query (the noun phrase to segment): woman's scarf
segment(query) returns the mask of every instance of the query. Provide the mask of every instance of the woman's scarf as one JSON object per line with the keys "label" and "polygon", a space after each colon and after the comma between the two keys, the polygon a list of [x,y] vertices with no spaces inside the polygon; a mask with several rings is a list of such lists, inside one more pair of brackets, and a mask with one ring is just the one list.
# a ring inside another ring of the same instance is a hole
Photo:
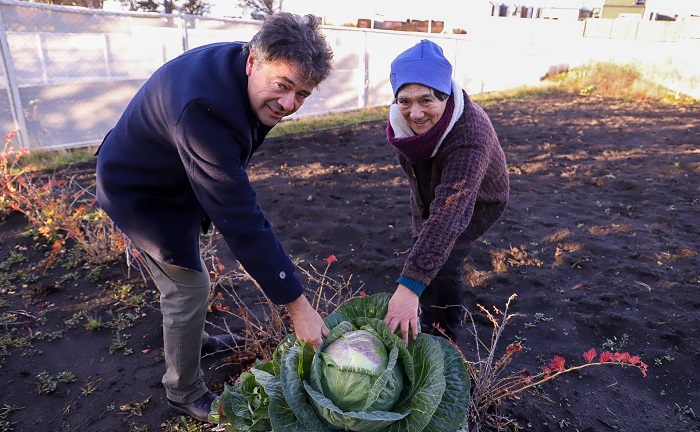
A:
{"label": "woman's scarf", "polygon": [[440,145],[461,115],[464,108],[464,100],[461,88],[457,82],[453,80],[452,85],[452,93],[448,99],[445,110],[439,121],[426,133],[419,135],[415,134],[399,111],[397,104],[391,104],[389,119],[387,126],[387,140],[402,154],[408,158],[411,163],[415,165],[423,163],[435,155]]}

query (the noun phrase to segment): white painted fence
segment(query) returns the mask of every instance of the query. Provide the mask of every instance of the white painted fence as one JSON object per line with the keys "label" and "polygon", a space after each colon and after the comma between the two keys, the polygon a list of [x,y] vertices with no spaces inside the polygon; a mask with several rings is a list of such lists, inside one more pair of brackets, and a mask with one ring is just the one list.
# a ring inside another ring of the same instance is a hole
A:
{"label": "white painted fence", "polygon": [[[190,48],[213,42],[248,40],[258,30],[260,22],[248,20],[212,19],[190,16],[114,12],[0,0],[0,50],[4,61],[0,76],[0,133],[20,129],[21,145],[30,148],[52,149],[96,145],[113,125],[130,99],[142,84],[159,66]],[[359,109],[390,104],[392,95],[388,77],[390,61],[399,53],[423,38],[430,38],[441,45],[454,67],[454,76],[470,94],[494,91],[535,83],[552,68],[576,66],[595,61],[633,63],[649,72],[649,77],[677,91],[700,98],[700,28],[678,23],[682,31],[654,28],[663,41],[637,36],[651,34],[648,30],[634,32],[638,39],[631,38],[629,28],[622,32],[623,37],[611,39],[611,27],[575,22],[491,17],[473,25],[467,35],[413,33],[341,27],[323,27],[335,54],[335,73],[311,96],[295,117]]]}

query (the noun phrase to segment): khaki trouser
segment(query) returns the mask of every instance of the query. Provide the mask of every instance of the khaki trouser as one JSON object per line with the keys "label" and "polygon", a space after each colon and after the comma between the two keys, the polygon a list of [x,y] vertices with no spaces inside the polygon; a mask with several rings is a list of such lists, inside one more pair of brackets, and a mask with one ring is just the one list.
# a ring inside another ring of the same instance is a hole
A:
{"label": "khaki trouser", "polygon": [[208,392],[201,368],[201,348],[208,338],[204,328],[211,282],[204,262],[202,262],[204,273],[156,261],[146,254],[147,262],[160,293],[160,306],[163,317],[164,350],[166,369],[162,382],[169,400],[179,403],[190,403]]}

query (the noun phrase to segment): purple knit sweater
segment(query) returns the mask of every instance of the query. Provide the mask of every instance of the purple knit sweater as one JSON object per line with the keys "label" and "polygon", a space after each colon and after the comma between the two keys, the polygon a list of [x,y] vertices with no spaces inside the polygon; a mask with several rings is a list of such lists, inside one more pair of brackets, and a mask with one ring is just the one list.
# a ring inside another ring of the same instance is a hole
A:
{"label": "purple knit sweater", "polygon": [[419,165],[412,165],[405,156],[396,151],[400,163],[409,180],[412,218],[412,231],[415,243],[404,265],[402,275],[428,285],[445,262],[452,249],[465,249],[470,247],[499,219],[506,207],[509,195],[509,181],[505,156],[490,120],[481,107],[471,101],[464,91],[464,111],[442,143],[434,157]]}

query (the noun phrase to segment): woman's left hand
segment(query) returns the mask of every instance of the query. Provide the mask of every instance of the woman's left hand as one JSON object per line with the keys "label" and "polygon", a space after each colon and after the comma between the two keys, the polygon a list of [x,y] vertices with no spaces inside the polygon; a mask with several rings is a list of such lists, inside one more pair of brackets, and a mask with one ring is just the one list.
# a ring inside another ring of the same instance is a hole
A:
{"label": "woman's left hand", "polygon": [[399,284],[394,294],[389,302],[387,314],[384,321],[393,333],[399,327],[401,330],[401,335],[405,345],[408,346],[408,337],[410,332],[414,341],[419,335],[418,322],[419,296],[402,284]]}

